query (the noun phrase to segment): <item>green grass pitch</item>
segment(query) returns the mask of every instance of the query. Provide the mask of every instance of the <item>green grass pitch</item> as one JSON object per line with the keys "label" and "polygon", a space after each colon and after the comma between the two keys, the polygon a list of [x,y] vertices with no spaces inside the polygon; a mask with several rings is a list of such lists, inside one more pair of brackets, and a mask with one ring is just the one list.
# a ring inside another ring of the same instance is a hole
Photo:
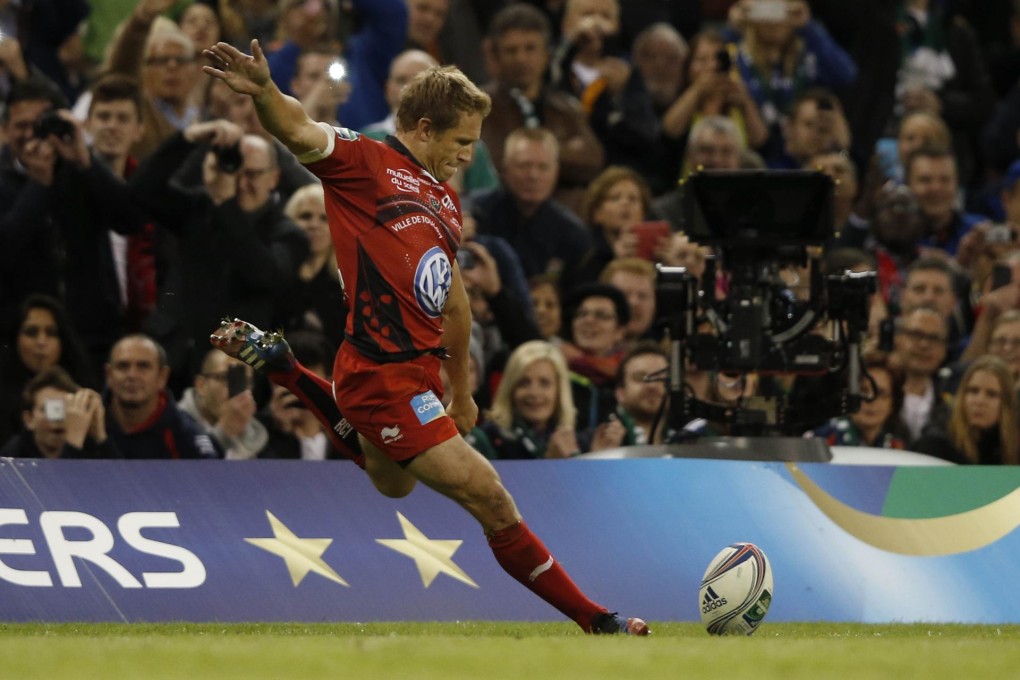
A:
{"label": "green grass pitch", "polygon": [[267,624],[0,624],[0,679],[23,680],[34,678],[194,678],[239,679],[411,678],[416,679],[499,678],[555,680],[561,678],[724,678],[786,679],[864,678],[921,679],[1020,678],[1020,626],[908,625],[871,625],[831,623],[765,624],[751,638],[712,638],[698,624],[654,623],[651,638],[588,637],[568,623],[459,622],[455,623]]}

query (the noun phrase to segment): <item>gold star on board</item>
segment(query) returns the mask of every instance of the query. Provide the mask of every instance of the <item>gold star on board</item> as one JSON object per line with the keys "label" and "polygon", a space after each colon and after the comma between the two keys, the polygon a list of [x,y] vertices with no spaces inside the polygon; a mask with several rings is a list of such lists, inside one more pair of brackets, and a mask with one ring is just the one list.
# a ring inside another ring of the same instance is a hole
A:
{"label": "gold star on board", "polygon": [[428,588],[440,573],[444,573],[457,580],[474,588],[480,587],[451,559],[462,543],[462,540],[447,540],[429,539],[398,511],[397,516],[404,533],[405,539],[376,539],[377,542],[414,560],[420,574],[424,587]]}
{"label": "gold star on board", "polygon": [[324,538],[299,538],[271,513],[267,510],[267,514],[274,536],[273,538],[244,538],[245,541],[282,558],[286,564],[294,586],[297,587],[309,572],[314,572],[328,579],[349,588],[348,583],[320,558],[334,539]]}

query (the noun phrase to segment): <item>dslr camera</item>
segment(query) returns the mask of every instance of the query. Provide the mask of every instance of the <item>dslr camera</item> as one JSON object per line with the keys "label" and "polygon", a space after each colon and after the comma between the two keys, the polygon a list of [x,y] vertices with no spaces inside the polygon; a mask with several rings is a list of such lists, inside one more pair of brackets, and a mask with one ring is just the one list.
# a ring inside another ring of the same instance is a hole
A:
{"label": "dslr camera", "polygon": [[53,135],[63,140],[67,140],[74,137],[75,131],[75,126],[71,123],[61,118],[56,109],[51,109],[44,112],[35,122],[33,128],[33,136],[40,139],[46,139],[49,135]]}
{"label": "dslr camera", "polygon": [[220,171],[228,173],[237,173],[243,164],[243,159],[241,153],[239,144],[235,144],[227,147],[213,147],[212,150],[216,158],[217,167]]}

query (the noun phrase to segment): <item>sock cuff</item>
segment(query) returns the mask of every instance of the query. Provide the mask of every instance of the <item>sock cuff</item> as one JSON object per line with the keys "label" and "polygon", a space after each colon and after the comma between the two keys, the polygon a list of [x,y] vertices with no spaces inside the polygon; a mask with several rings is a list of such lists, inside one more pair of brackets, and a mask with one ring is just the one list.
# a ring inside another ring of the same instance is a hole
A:
{"label": "sock cuff", "polygon": [[506,548],[513,544],[523,536],[530,532],[523,520],[520,520],[512,525],[495,531],[489,534],[488,539],[489,546],[494,549]]}

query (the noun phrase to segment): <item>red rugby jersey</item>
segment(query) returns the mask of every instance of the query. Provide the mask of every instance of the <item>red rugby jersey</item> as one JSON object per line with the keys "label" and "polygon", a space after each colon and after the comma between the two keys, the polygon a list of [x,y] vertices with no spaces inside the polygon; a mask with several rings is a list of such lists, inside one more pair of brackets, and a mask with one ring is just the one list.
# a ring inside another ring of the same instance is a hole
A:
{"label": "red rugby jersey", "polygon": [[346,325],[346,340],[369,358],[409,357],[439,347],[442,330],[441,318],[452,280],[452,264],[461,239],[460,204],[455,192],[428,173],[394,137],[380,143],[345,128],[334,128],[320,124],[331,133],[331,142],[319,160],[301,157],[307,168],[321,179],[325,194],[326,211],[349,312]]}

